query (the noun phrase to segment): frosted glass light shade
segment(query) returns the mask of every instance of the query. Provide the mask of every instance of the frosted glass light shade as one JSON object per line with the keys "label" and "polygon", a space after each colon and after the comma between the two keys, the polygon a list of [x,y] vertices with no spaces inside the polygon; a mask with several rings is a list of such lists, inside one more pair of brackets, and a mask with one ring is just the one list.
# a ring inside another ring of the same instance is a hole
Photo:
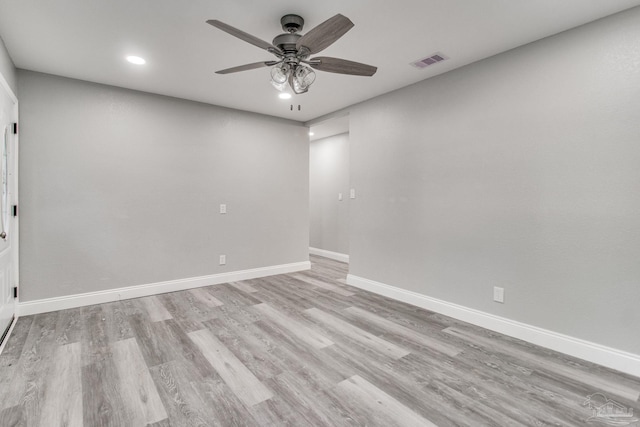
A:
{"label": "frosted glass light shade", "polygon": [[272,86],[281,92],[285,90],[286,88],[286,83],[279,83],[275,82],[272,78],[271,82]]}
{"label": "frosted glass light shade", "polygon": [[293,81],[293,88],[294,92],[298,94],[306,92],[311,85],[315,80],[315,72],[311,68],[304,66],[297,66],[294,72]]}
{"label": "frosted glass light shade", "polygon": [[272,68],[271,73],[271,77],[273,82],[282,84],[287,82],[288,78],[289,71],[289,67],[287,67],[283,65],[284,66],[277,66]]}
{"label": "frosted glass light shade", "polygon": [[291,69],[287,64],[282,64],[271,69],[271,84],[279,91],[285,90]]}

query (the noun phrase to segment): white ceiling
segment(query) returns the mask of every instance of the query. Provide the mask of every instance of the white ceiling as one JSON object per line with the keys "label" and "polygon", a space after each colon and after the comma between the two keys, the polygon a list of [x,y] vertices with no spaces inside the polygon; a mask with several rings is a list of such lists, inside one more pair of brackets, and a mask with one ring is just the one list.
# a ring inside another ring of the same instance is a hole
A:
{"label": "white ceiling", "polygon": [[[0,34],[16,66],[21,68],[177,97],[302,121],[307,121],[356,103],[516,47],[640,4],[640,0],[384,0],[234,0],[107,0],[1,0],[0,5]],[[355,28],[320,54],[376,65],[379,71],[372,77],[357,77],[318,72],[316,81],[308,93],[283,102],[269,83],[269,70],[265,68],[227,75],[216,75],[214,71],[238,65],[272,59],[267,52],[233,37],[205,23],[209,19],[218,19],[269,42],[281,31],[279,18],[286,13],[297,13],[306,20],[304,32],[339,12],[355,22]],[[452,58],[422,71],[407,64],[436,52],[442,52]],[[135,66],[124,61],[124,56],[133,54],[147,58],[146,66]]]}

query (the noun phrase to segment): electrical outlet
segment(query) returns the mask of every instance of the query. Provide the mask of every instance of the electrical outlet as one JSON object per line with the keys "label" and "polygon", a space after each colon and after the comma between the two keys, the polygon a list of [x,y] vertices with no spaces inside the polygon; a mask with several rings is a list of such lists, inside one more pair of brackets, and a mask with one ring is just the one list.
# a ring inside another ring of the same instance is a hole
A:
{"label": "electrical outlet", "polygon": [[225,265],[226,263],[226,255],[220,255],[219,258],[219,265]]}
{"label": "electrical outlet", "polygon": [[220,204],[220,214],[225,214],[227,213],[227,209],[226,204]]}
{"label": "electrical outlet", "polygon": [[500,287],[494,287],[493,294],[493,298],[495,302],[504,303],[504,288]]}

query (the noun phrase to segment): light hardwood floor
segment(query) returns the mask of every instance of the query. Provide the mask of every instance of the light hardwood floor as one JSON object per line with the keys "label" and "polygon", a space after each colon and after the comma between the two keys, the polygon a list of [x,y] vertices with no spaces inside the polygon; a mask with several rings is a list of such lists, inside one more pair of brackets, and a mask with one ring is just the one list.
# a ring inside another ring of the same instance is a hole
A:
{"label": "light hardwood floor", "polygon": [[[596,405],[605,404],[605,397],[640,415],[640,380],[442,316],[345,285],[347,264],[312,256],[312,271],[240,282],[20,318],[0,359],[0,426],[384,426],[584,426]],[[585,403],[592,394],[591,407]]]}

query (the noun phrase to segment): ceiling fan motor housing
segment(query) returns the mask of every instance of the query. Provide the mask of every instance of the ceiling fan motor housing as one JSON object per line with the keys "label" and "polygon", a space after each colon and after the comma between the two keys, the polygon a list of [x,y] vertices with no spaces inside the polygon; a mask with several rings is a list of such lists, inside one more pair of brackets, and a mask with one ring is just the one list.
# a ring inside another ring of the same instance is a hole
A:
{"label": "ceiling fan motor housing", "polygon": [[296,33],[284,33],[286,34],[281,34],[277,36],[273,39],[273,45],[277,47],[282,51],[286,53],[289,52],[296,52],[296,44],[301,35]]}
{"label": "ceiling fan motor housing", "polygon": [[297,15],[291,14],[286,14],[281,19],[282,29],[286,32],[277,36],[273,39],[273,45],[277,47],[282,51],[286,53],[293,53],[297,51],[296,44],[301,35],[298,33],[302,30],[304,23],[303,18]]}
{"label": "ceiling fan motor housing", "polygon": [[290,33],[294,33],[302,31],[304,24],[304,19],[298,15],[292,14],[286,14],[281,19],[281,23],[283,31]]}

